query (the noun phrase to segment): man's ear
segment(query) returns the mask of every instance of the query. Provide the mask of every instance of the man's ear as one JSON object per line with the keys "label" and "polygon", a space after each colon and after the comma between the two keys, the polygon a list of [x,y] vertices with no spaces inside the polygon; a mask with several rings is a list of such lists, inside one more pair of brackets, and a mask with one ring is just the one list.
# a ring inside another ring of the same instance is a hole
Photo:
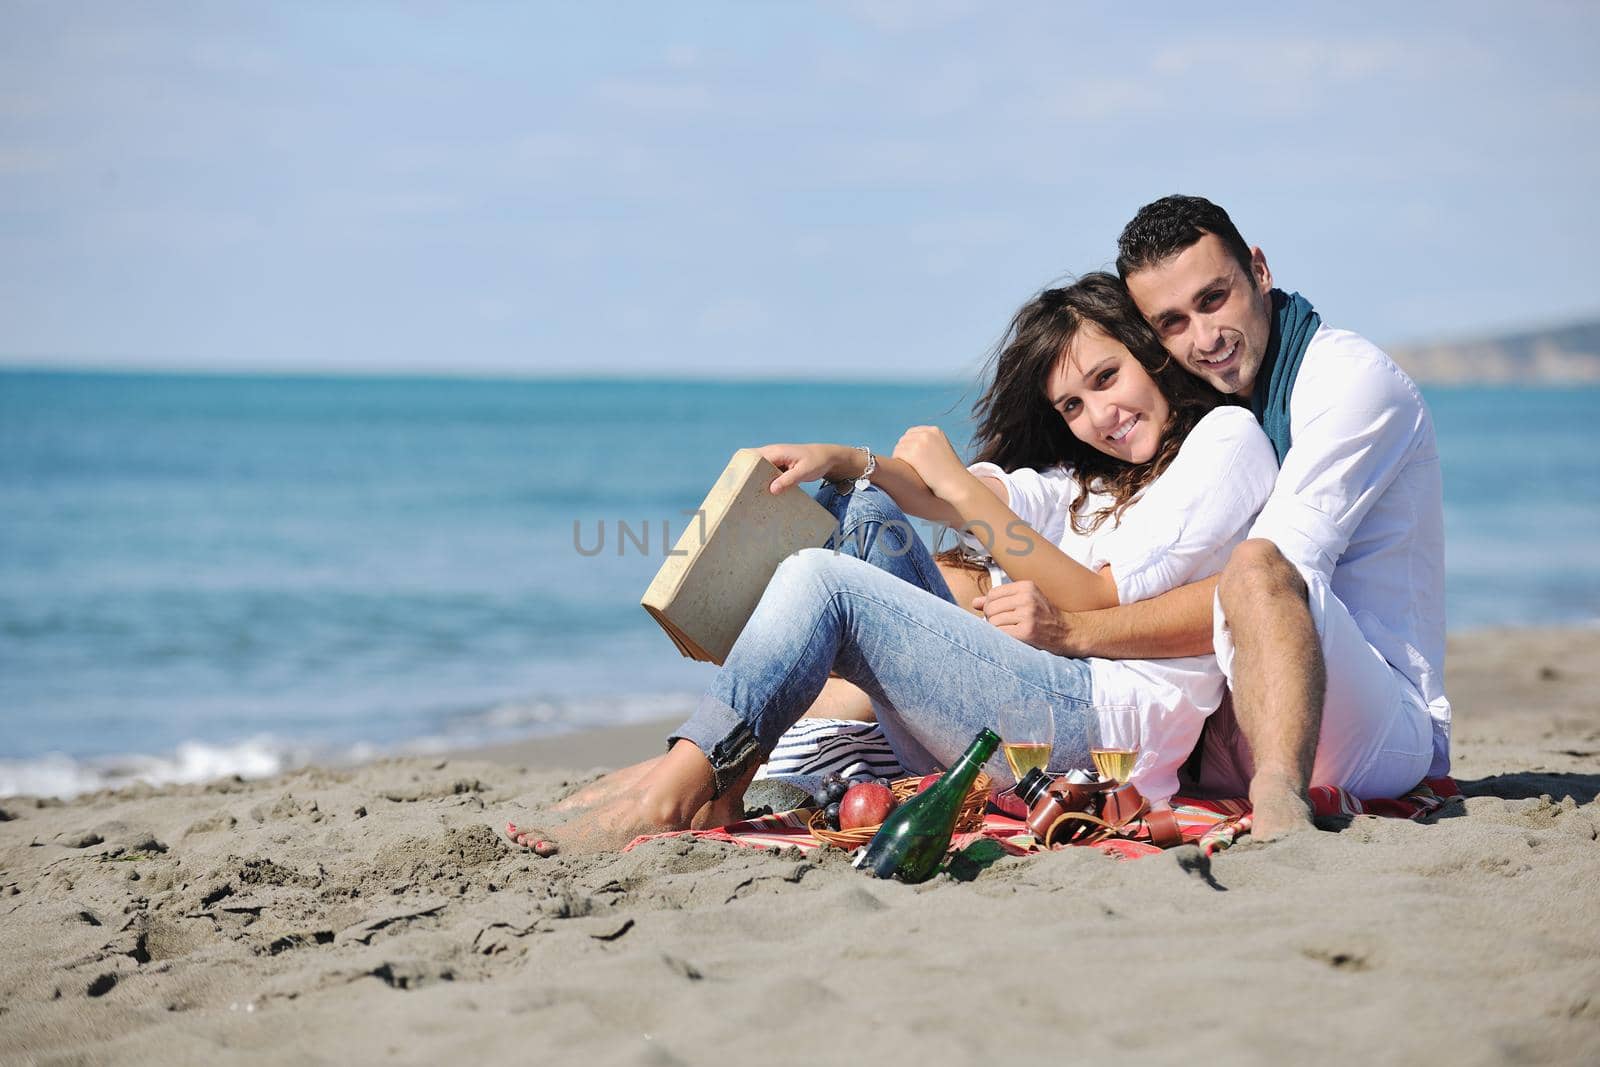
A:
{"label": "man's ear", "polygon": [[1273,287],[1272,276],[1264,254],[1259,247],[1251,247],[1251,268],[1252,280],[1263,295],[1270,293]]}

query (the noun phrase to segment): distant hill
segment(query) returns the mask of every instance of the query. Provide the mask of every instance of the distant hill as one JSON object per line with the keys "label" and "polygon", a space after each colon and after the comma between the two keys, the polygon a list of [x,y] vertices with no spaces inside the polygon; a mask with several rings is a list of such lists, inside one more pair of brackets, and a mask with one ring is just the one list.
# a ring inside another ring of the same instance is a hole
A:
{"label": "distant hill", "polygon": [[1515,333],[1489,339],[1404,346],[1386,349],[1418,381],[1443,384],[1460,383],[1553,383],[1600,382],[1600,319],[1556,328]]}

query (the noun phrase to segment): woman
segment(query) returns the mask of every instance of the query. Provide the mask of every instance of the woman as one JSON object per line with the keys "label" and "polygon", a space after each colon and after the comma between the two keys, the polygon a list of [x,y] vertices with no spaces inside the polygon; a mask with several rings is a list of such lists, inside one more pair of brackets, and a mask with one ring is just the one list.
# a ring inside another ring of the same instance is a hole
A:
{"label": "woman", "polygon": [[[1177,770],[1224,691],[1214,657],[1158,661],[1076,660],[1018,640],[1034,588],[1062,612],[1088,611],[1143,599],[1218,572],[1268,494],[1277,471],[1271,447],[1247,410],[1229,407],[1169,358],[1114,276],[1097,273],[1039,296],[1018,313],[996,358],[992,381],[977,406],[979,463],[966,467],[937,428],[913,427],[870,475],[870,486],[845,493],[826,487],[817,498],[841,519],[840,550],[807,549],[784,561],[695,713],[671,738],[667,755],[637,771],[625,792],[614,793],[552,834],[509,827],[512,838],[546,856],[562,848],[618,848],[640,834],[731,822],[742,814],[742,795],[764,755],[817,697],[831,671],[867,692],[900,765],[916,774],[947,766],[1007,703],[1048,704],[1057,710],[1055,765],[1086,766],[1086,722],[1105,709],[1136,708],[1148,753],[1135,780],[1153,801],[1173,794]],[[972,599],[983,619],[963,608],[906,520],[906,513],[971,531],[963,538],[988,550],[1000,575],[1021,584]],[[781,470],[774,492],[811,479],[857,479],[873,461],[863,450],[832,445],[774,445],[762,450]],[[992,766],[998,784],[1009,784],[1008,771]]]}

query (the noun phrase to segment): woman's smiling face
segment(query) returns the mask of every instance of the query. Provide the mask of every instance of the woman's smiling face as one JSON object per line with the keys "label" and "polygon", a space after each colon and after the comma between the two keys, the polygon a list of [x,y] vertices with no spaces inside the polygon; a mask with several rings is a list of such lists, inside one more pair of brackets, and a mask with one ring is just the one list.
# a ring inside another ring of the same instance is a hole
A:
{"label": "woman's smiling face", "polygon": [[1083,442],[1108,455],[1131,464],[1146,463],[1156,455],[1170,414],[1170,405],[1148,372],[1131,352],[1092,323],[1084,322],[1069,342],[1048,379],[1046,395],[1049,403],[1063,418],[1070,432]]}

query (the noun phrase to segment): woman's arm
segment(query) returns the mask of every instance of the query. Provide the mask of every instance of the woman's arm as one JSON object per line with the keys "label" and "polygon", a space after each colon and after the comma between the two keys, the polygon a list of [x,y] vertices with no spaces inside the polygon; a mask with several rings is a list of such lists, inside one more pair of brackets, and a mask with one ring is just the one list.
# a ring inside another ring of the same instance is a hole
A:
{"label": "woman's arm", "polygon": [[1004,485],[995,479],[979,479],[961,463],[943,432],[935,427],[915,427],[907,431],[896,448],[896,457],[905,460],[940,501],[954,513],[955,521],[941,520],[981,535],[986,530],[991,555],[1011,579],[1032,581],[1049,601],[1060,610],[1072,612],[1092,611],[1119,605],[1115,581],[1109,569],[1093,571],[1073,559],[1017,516],[1008,505]]}
{"label": "woman's arm", "polygon": [[[866,458],[859,448],[835,444],[777,444],[760,447],[758,451],[783,472],[768,488],[775,494],[801,483],[824,479],[837,481],[858,479],[865,469]],[[870,482],[888,493],[906,514],[954,527],[961,525],[960,515],[950,504],[933,493],[912,465],[901,458],[880,456]],[[1002,500],[1006,498],[1005,486],[996,479],[978,479],[987,486],[989,494]]]}

